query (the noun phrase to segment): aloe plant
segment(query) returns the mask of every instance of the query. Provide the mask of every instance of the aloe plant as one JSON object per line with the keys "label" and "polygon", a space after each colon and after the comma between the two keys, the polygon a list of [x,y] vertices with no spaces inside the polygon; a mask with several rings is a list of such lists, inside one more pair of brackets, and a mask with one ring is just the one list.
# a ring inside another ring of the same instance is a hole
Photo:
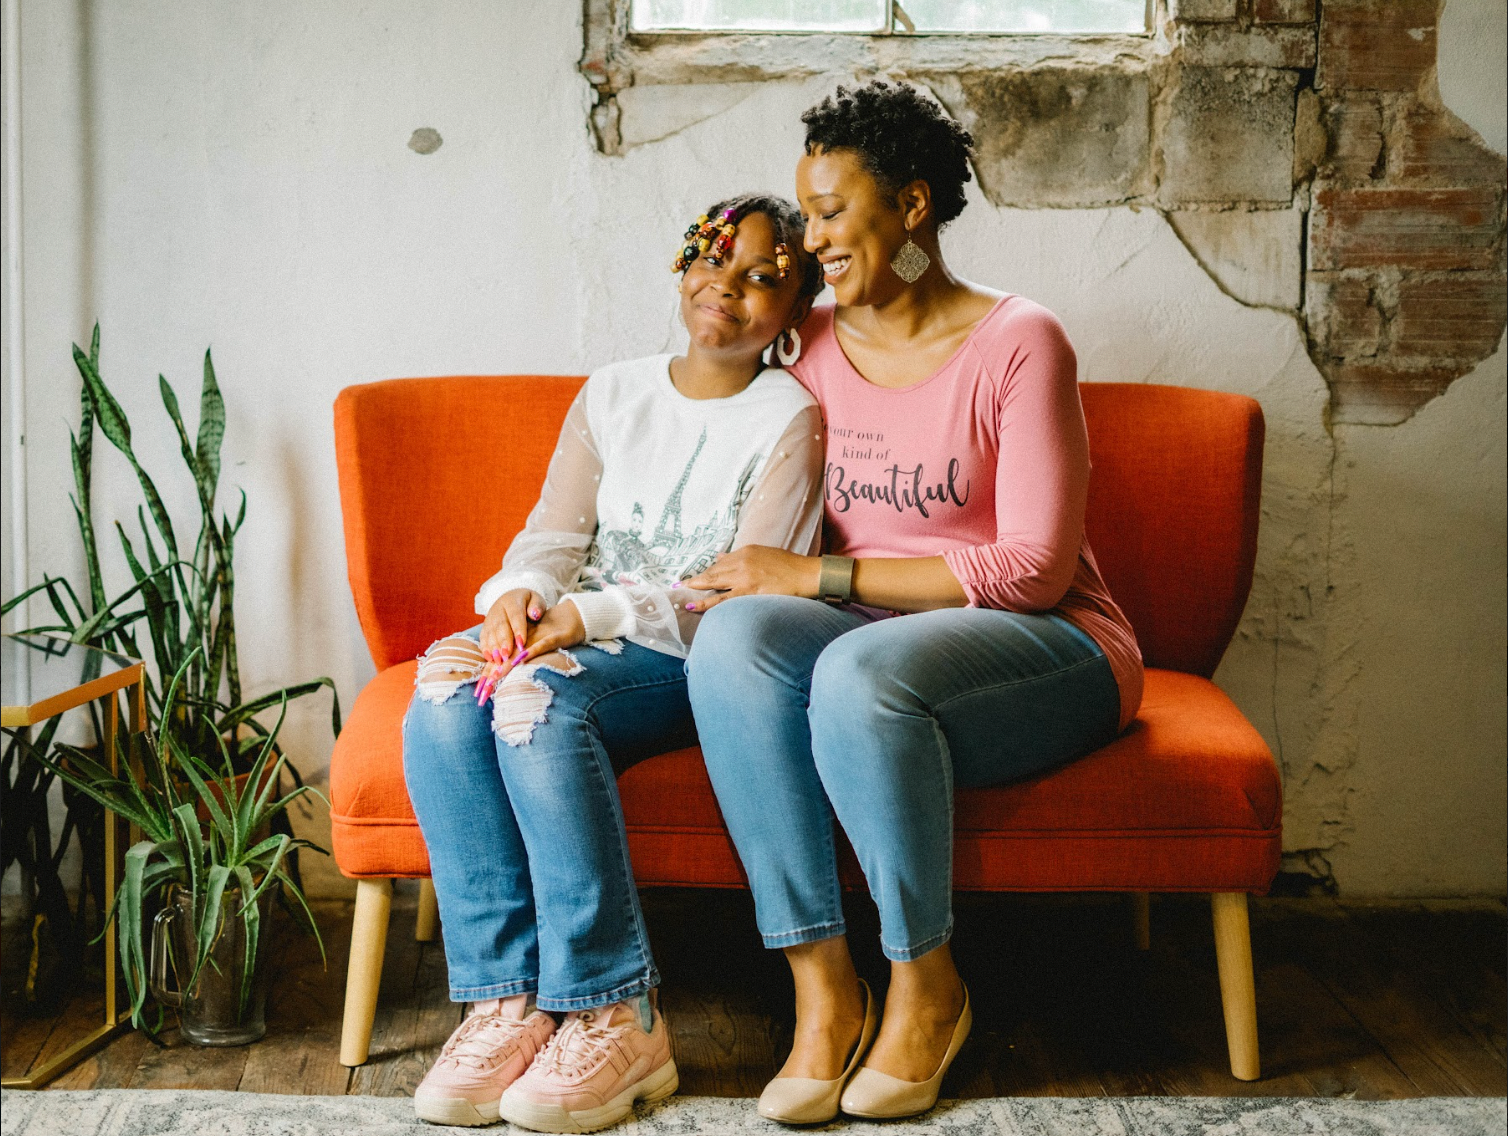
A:
{"label": "aloe plant", "polygon": [[[147,731],[139,775],[129,771],[136,762],[119,760],[117,773],[77,746],[59,745],[64,762],[39,754],[35,758],[61,780],[140,828],[144,838],[127,850],[122,883],[106,920],[115,923],[134,1024],[146,1028],[145,1011],[149,985],[144,936],[144,910],[173,886],[184,888],[191,894],[197,951],[187,974],[179,973],[183,989],[192,988],[206,962],[221,923],[228,890],[240,900],[232,916],[245,924],[246,956],[239,1003],[243,1013],[251,988],[260,933],[259,899],[268,889],[279,885],[324,952],[322,940],[301,888],[287,871],[288,855],[298,848],[318,849],[311,843],[283,832],[256,839],[301,796],[318,792],[303,784],[278,797],[276,791],[287,758],[274,744],[287,709],[284,697],[276,724],[265,733],[248,771],[242,775],[230,748],[219,734],[218,761],[202,759],[184,743],[183,721],[170,717]],[[170,681],[165,694],[168,706],[197,658],[193,651]]]}

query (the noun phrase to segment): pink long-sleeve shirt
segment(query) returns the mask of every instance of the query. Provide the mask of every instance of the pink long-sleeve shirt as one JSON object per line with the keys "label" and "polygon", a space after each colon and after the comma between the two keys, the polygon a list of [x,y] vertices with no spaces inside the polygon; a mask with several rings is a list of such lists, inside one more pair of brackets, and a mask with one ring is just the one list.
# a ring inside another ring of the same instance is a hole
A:
{"label": "pink long-sleeve shirt", "polygon": [[1142,658],[1131,626],[1106,589],[1083,531],[1091,460],[1077,382],[1076,356],[1063,328],[1052,312],[1021,296],[1007,295],[983,318],[951,359],[927,380],[898,390],[869,383],[851,364],[836,338],[832,307],[816,308],[801,329],[803,353],[789,370],[817,397],[826,425],[824,548],[830,553],[854,557],[942,557],[962,585],[971,605],[1029,613],[1055,612],[1088,634],[1103,650],[1119,687],[1122,729],[1134,717],[1142,698]]}

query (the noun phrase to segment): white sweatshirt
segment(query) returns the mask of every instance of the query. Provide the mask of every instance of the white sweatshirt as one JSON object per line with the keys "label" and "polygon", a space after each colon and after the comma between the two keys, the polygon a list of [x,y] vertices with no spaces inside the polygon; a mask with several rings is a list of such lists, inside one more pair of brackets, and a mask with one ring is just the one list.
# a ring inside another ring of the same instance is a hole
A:
{"label": "white sweatshirt", "polygon": [[481,616],[507,591],[523,588],[538,592],[550,607],[566,599],[578,605],[588,642],[620,638],[685,658],[699,617],[683,605],[707,594],[672,585],[709,567],[719,553],[747,545],[769,545],[809,555],[818,551],[824,446],[820,415],[813,398],[785,371],[767,368],[736,396],[695,401],[678,393],[670,379],[668,354],[610,364],[592,374],[568,412],[538,502],[504,558],[501,570],[482,585],[475,602]]}

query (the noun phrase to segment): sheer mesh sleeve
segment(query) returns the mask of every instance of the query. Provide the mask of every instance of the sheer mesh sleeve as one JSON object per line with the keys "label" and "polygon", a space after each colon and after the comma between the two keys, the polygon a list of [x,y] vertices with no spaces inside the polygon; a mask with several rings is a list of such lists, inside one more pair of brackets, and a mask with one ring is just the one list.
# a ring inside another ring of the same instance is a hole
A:
{"label": "sheer mesh sleeve", "polygon": [[500,571],[483,583],[475,599],[477,613],[484,616],[502,594],[523,587],[539,593],[550,607],[559,602],[564,593],[573,588],[597,528],[597,493],[604,465],[588,424],[584,388],[569,408],[538,501],[504,557]]}
{"label": "sheer mesh sleeve", "polygon": [[[822,511],[820,488],[824,457],[823,433],[819,409],[812,405],[797,413],[776,443],[739,513],[739,523],[729,550],[749,545],[766,545],[812,556],[819,548]],[[684,605],[711,594],[684,588],[667,589],[648,585],[614,585],[598,593],[585,593],[569,597],[581,608],[589,639],[624,636],[656,649],[683,657],[688,652],[700,615],[685,610]]]}

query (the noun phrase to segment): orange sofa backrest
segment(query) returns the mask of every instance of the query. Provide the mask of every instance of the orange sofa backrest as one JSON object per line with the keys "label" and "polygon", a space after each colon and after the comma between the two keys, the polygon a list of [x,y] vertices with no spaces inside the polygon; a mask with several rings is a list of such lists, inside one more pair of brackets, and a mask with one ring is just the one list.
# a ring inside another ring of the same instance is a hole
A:
{"label": "orange sofa backrest", "polygon": [[1264,422],[1259,404],[1246,396],[1148,384],[1088,383],[1079,386],[1087,423],[1093,465],[1085,530],[1107,585],[1135,629],[1146,665],[1211,677],[1233,635],[1250,591],[1259,521]]}
{"label": "orange sofa backrest", "polygon": [[[350,582],[367,644],[379,670],[418,655],[437,637],[477,622],[471,603],[480,583],[495,572],[512,537],[520,530],[537,497],[565,412],[585,379],[559,376],[504,376],[389,380],[345,389],[335,404],[336,451]],[[1148,665],[1209,676],[1218,663],[1240,617],[1251,584],[1259,509],[1263,422],[1259,404],[1241,396],[1148,384],[1082,384],[1094,466],[1086,525],[1106,583],[1136,629]]]}
{"label": "orange sofa backrest", "polygon": [[535,503],[565,415],[585,377],[547,376],[466,377],[387,380],[344,389],[335,403],[336,449],[349,578],[364,636],[378,670],[415,657],[440,636],[478,623],[472,604],[479,585],[498,569],[504,553]]}

